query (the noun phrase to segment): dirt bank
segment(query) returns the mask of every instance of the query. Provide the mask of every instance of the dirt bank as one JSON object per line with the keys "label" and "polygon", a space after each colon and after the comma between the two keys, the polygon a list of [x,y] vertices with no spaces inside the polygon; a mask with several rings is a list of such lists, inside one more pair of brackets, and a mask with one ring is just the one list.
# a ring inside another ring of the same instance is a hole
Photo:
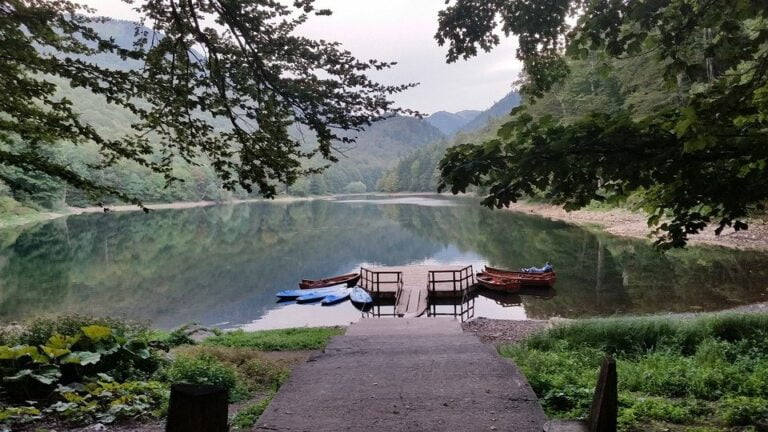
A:
{"label": "dirt bank", "polygon": [[[510,205],[509,210],[522,213],[540,216],[555,220],[560,220],[582,226],[598,226],[604,231],[613,235],[643,239],[652,239],[649,237],[650,229],[647,225],[647,218],[644,214],[636,213],[620,209],[601,211],[582,210],[567,212],[560,207],[546,204],[538,204],[519,202]],[[710,227],[703,232],[691,237],[690,244],[706,244],[741,249],[751,249],[768,251],[768,221],[760,220],[749,220],[749,230],[737,232],[733,230],[725,230],[719,237],[715,233],[715,227]]]}

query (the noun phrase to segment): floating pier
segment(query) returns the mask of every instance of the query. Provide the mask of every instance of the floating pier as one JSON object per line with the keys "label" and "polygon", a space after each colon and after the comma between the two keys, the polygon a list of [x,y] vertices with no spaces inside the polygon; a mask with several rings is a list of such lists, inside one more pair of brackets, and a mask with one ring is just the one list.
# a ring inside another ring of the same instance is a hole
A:
{"label": "floating pier", "polygon": [[408,266],[406,267],[383,267],[361,268],[361,277],[359,285],[371,294],[377,302],[391,303],[394,307],[393,315],[409,318],[421,316],[428,311],[430,300],[445,299],[461,299],[476,288],[473,266]]}

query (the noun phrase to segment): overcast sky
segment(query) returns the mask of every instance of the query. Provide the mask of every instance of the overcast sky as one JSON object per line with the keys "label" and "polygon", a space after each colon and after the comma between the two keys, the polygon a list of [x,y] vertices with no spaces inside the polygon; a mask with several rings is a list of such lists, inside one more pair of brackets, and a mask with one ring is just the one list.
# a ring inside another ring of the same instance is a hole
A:
{"label": "overcast sky", "polygon": [[[444,0],[317,0],[316,7],[332,9],[334,13],[331,17],[314,17],[299,30],[305,36],[339,41],[357,57],[399,62],[393,69],[376,76],[382,83],[393,84],[419,81],[419,86],[397,96],[396,100],[401,106],[419,110],[427,114],[440,110],[457,111],[468,109],[485,109],[508,93],[522,66],[514,57],[515,42],[511,39],[506,40],[493,51],[470,60],[451,64],[445,62],[446,48],[438,46],[433,37],[437,28],[437,12],[445,6]],[[97,9],[100,14],[123,19],[136,19],[137,15],[122,0],[83,0],[87,4]]]}

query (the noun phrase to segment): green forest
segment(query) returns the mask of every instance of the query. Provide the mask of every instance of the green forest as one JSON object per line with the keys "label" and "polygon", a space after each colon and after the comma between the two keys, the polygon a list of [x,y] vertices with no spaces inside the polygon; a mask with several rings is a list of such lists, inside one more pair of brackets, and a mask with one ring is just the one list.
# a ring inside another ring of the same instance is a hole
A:
{"label": "green forest", "polygon": [[[539,99],[524,98],[523,103],[527,113],[538,119],[548,116],[563,124],[573,123],[586,114],[596,112],[613,113],[623,110],[632,111],[637,118],[642,118],[675,101],[679,94],[667,87],[660,77],[663,73],[662,64],[653,58],[641,57],[626,59],[613,59],[594,55],[587,59],[569,59],[568,64],[570,75]],[[465,143],[480,143],[493,140],[502,126],[514,118],[511,113],[503,117],[493,119],[480,129],[469,133],[459,133],[452,138],[415,151],[400,161],[397,166],[387,172],[379,183],[379,190],[391,192],[415,191],[422,192],[433,192],[437,190],[440,178],[439,165],[448,148]]]}

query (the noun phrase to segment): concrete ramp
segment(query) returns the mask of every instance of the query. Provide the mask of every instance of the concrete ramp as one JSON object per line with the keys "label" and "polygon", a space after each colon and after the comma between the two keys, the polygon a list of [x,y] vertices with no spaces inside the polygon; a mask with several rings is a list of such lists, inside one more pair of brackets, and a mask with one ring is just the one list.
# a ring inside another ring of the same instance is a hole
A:
{"label": "concrete ramp", "polygon": [[498,356],[494,349],[481,343],[476,337],[462,333],[459,324],[452,319],[365,319],[349,327],[346,335],[334,338],[323,353],[297,367],[263,414],[254,430],[265,431],[485,431],[489,430],[530,432],[540,432],[546,419],[534,393],[516,366]]}

